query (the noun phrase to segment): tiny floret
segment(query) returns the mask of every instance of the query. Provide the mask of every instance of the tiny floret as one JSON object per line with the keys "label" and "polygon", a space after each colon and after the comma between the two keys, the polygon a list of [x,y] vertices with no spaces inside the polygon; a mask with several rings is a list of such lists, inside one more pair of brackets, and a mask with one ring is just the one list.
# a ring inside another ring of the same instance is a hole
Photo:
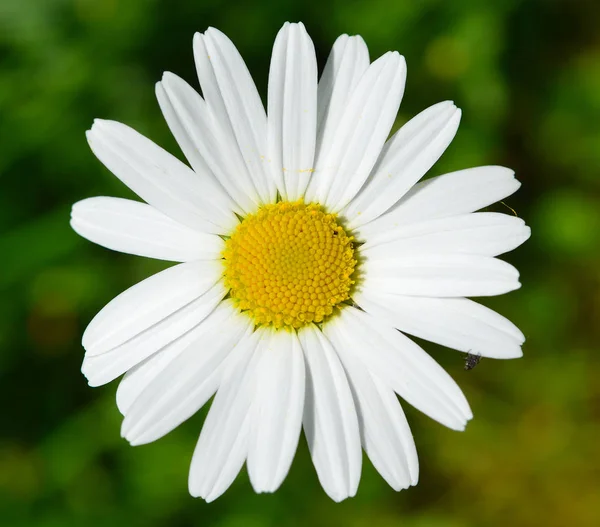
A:
{"label": "tiny floret", "polygon": [[301,201],[265,205],[255,214],[246,217],[227,241],[223,256],[225,265],[224,279],[231,296],[241,310],[248,313],[258,325],[271,325],[277,328],[287,327],[299,328],[312,322],[320,323],[334,312],[335,307],[349,299],[356,263],[352,239],[338,223],[335,214],[326,214],[318,204],[305,204]]}

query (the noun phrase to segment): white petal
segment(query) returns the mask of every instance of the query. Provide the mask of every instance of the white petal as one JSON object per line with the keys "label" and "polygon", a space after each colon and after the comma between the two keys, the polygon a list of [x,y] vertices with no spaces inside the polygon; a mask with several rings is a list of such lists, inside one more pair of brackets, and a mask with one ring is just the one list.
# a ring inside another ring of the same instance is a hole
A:
{"label": "white petal", "polygon": [[395,205],[385,214],[358,229],[361,237],[366,239],[374,233],[411,223],[473,212],[490,205],[512,194],[520,187],[520,183],[514,178],[514,171],[500,166],[483,166],[459,171],[428,179],[416,185]]}
{"label": "white petal", "polygon": [[363,39],[359,36],[349,36],[345,34],[337,38],[332,48],[318,85],[317,106],[317,140],[315,158],[318,159],[320,155],[326,155],[333,143],[349,99],[360,79],[370,65],[368,49]]}
{"label": "white petal", "polygon": [[246,166],[245,174],[235,174],[238,178],[246,180],[244,187],[250,182],[255,190],[254,197],[257,202],[268,203],[275,199],[276,190],[265,163],[267,130],[266,117],[263,105],[253,80],[242,58],[233,43],[218,29],[210,28],[203,34],[197,33],[194,37],[194,55],[199,78],[204,97],[211,112],[220,126],[230,138],[229,143],[233,148],[237,146]]}
{"label": "white petal", "polygon": [[[183,80],[169,72],[164,72],[163,81],[155,84],[155,93],[161,110],[169,128],[193,170],[204,177],[215,177],[203,156],[204,144],[202,140],[202,131],[210,125],[211,118],[206,108],[206,104],[197,92]],[[171,86],[167,86],[170,82]]]}
{"label": "white petal", "polygon": [[514,216],[497,213],[471,213],[401,226],[375,234],[359,249],[366,259],[373,260],[389,258],[391,254],[429,254],[454,253],[473,254],[485,256],[495,256],[515,249],[530,237],[530,229],[523,220]]}
{"label": "white petal", "polygon": [[270,67],[268,89],[268,139],[269,157],[272,167],[272,172],[281,194],[285,200],[295,201],[303,195],[313,172],[316,137],[317,101],[317,67],[314,46],[302,23],[295,24],[285,23],[275,39]]}
{"label": "white petal", "polygon": [[518,271],[511,265],[495,258],[465,254],[422,254],[408,255],[391,250],[389,257],[383,260],[364,261],[361,268],[364,274],[362,289],[404,295],[450,297],[479,296],[492,296],[507,293],[520,287]]}
{"label": "white petal", "polygon": [[107,197],[95,197],[80,201],[73,206],[71,217],[71,226],[80,235],[93,242],[110,249],[131,254],[164,260],[184,262],[193,260],[216,259],[223,250],[223,241],[218,236],[197,232],[173,220],[151,206],[138,202],[124,199]]}
{"label": "white petal", "polygon": [[380,380],[366,369],[359,359],[348,353],[338,353],[346,371],[357,409],[363,447],[377,470],[388,483],[397,491],[416,484],[418,480],[418,459],[413,437],[403,411],[394,392]]}
{"label": "white petal", "polygon": [[126,125],[116,122],[96,119],[87,136],[91,148],[100,161],[124,183],[148,203],[177,221],[202,232],[227,234],[238,222],[232,211],[233,205],[232,201],[212,179],[200,177],[184,164],[154,143]]}
{"label": "white petal", "polygon": [[435,298],[393,295],[384,293],[378,294],[365,290],[354,295],[353,300],[365,311],[406,333],[461,351],[488,357],[505,359],[522,357],[521,345],[524,341],[524,336],[510,321],[486,307],[464,298]]}
{"label": "white petal", "polygon": [[219,383],[222,363],[238,342],[251,332],[252,326],[249,317],[242,315],[230,301],[224,301],[198,326],[194,341],[163,369],[141,393],[128,411],[122,425],[121,434],[133,445],[143,444],[156,440],[172,430],[196,412],[215,392]]}
{"label": "white petal", "polygon": [[368,222],[381,215],[402,197],[416,182],[420,180],[439,158],[455,136],[460,121],[461,111],[450,102],[444,102],[433,106],[418,115],[403,126],[386,144],[367,184],[349,205],[344,213],[353,228]]}
{"label": "white petal", "polygon": [[305,389],[305,373],[303,353],[296,332],[272,331],[269,339],[264,339],[257,351],[256,389],[253,401],[252,427],[247,465],[251,483],[256,492],[274,492],[281,484],[288,472],[297,447],[302,423]]}
{"label": "white petal", "polygon": [[310,325],[303,328],[298,332],[304,353],[306,364],[306,397],[303,424],[306,437],[319,480],[325,491],[333,500],[338,502],[355,495],[360,478],[362,459],[357,415],[349,385],[345,373],[337,355],[330,343],[316,326]]}
{"label": "white petal", "polygon": [[365,182],[379,155],[392,126],[403,94],[406,76],[406,66],[404,58],[395,52],[390,52],[373,62],[365,72],[351,96],[339,125],[333,144],[325,155],[320,155],[311,182],[311,188],[307,194],[313,199],[325,204],[332,212],[338,212],[351,200]]}
{"label": "white petal", "polygon": [[83,335],[82,342],[88,356],[98,355],[121,344],[166,318],[207,292],[219,279],[222,272],[222,263],[208,260],[178,264],[154,275],[133,286],[117,296],[102,309],[89,324]]}
{"label": "white petal", "polygon": [[220,184],[239,206],[239,211],[248,212],[256,208],[255,190],[236,142],[228,128],[223,129],[214,117],[202,97],[186,81],[171,73],[165,72],[161,81],[156,86],[156,95],[165,119],[191,165],[200,176],[212,178]]}
{"label": "white petal", "polygon": [[125,415],[135,400],[157,375],[190,344],[189,339],[179,338],[126,372],[119,384],[116,394],[116,400],[117,406],[120,412]]}
{"label": "white petal", "polygon": [[256,362],[253,358],[255,349],[265,334],[260,328],[251,335],[240,341],[227,360],[222,377],[222,382],[213,402],[196,446],[191,464],[189,478],[189,491],[192,496],[201,497],[208,501],[216,499],[230,486],[244,463],[247,454],[251,420],[250,410],[255,390],[255,374]]}
{"label": "white petal", "polygon": [[341,316],[333,318],[324,325],[324,332],[330,338],[339,354],[351,354],[360,360],[369,371],[381,378],[384,382],[409,403],[433,419],[452,429],[463,430],[468,420],[472,418],[471,410],[461,390],[449,375],[426,353],[416,344],[394,328],[355,308],[348,306],[343,309]]}
{"label": "white petal", "polygon": [[88,380],[90,386],[98,386],[108,383],[154,354],[159,352],[171,355],[185,343],[191,342],[195,334],[194,329],[210,314],[223,298],[227,291],[219,281],[204,294],[177,311],[114,348],[98,355],[86,355],[83,362],[82,371]]}

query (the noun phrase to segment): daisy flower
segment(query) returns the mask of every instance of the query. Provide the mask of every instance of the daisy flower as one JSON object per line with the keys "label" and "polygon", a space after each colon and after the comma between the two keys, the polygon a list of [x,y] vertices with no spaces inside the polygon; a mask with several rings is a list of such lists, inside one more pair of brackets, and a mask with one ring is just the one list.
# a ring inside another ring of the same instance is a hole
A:
{"label": "daisy flower", "polygon": [[86,136],[96,157],[146,203],[111,197],[93,197],[73,206],[71,225],[78,234],[111,250],[179,263],[124,291],[99,312],[82,335],[85,354],[82,370],[91,386],[103,385],[124,374],[117,391],[117,406],[124,416],[121,434],[133,445],[147,444],[170,432],[214,397],[191,461],[189,492],[210,502],[227,490],[245,463],[255,492],[274,492],[286,477],[303,428],[321,486],[337,502],[357,493],[363,448],[382,477],[397,491],[418,483],[418,460],[413,438],[397,396],[450,429],[463,430],[472,413],[459,385],[407,334],[465,352],[498,359],[520,358],[524,336],[510,321],[466,297],[499,295],[519,288],[517,269],[497,257],[527,240],[531,230],[517,216],[477,211],[513,193],[519,186],[511,170],[497,166],[476,167],[420,181],[454,138],[462,114],[452,102],[441,102],[418,114],[388,139],[405,88],[406,68],[404,57],[392,51],[371,62],[362,37],[342,35],[336,41],[319,80],[313,43],[302,24],[285,24],[275,39],[269,74],[267,112],[241,55],[226,36],[215,28],[194,36],[194,54],[202,95],[176,75],[167,72],[155,88],[159,105],[191,168],[124,124],[97,119]]}

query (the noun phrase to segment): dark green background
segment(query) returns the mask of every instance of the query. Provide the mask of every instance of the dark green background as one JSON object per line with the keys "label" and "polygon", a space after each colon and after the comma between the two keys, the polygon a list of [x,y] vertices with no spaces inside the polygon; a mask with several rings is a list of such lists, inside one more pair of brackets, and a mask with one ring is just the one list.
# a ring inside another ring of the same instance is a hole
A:
{"label": "dark green background", "polygon": [[[213,526],[224,527],[364,525],[371,527],[594,526],[600,525],[600,358],[598,351],[600,300],[600,193],[600,3],[593,0],[500,1],[436,0],[308,1],[295,4],[270,0],[249,3],[238,0],[0,0],[0,522],[1,526]],[[239,48],[264,96],[273,37],[285,20],[303,20],[315,43],[321,67],[337,34],[362,34],[374,58],[391,49],[406,55],[409,78],[397,125],[436,101],[452,99],[465,111],[457,137],[432,174],[487,163],[513,167],[524,186],[506,202],[532,226],[533,238],[507,258],[521,269],[523,288],[517,292],[486,302],[519,325],[527,337],[523,359],[507,362],[484,360],[473,372],[463,372],[461,353],[425,345],[465,390],[476,416],[464,433],[451,432],[404,404],[421,458],[420,485],[399,494],[391,491],[366,460],[358,496],[338,505],[329,500],[319,486],[303,439],[288,479],[275,495],[254,495],[244,473],[224,496],[210,506],[187,495],[187,470],[203,418],[200,414],[155,444],[131,449],[119,436],[120,416],[114,403],[115,383],[99,389],[89,388],[79,370],[83,354],[79,339],[88,321],[113,296],[161,267],[151,261],[107,251],[77,237],[67,225],[71,203],[93,195],[129,196],[130,192],[105,170],[88,149],[84,135],[95,116],[127,122],[180,157],[154,99],[154,84],[167,69],[196,84],[191,45],[193,33],[214,25],[229,35]]]}

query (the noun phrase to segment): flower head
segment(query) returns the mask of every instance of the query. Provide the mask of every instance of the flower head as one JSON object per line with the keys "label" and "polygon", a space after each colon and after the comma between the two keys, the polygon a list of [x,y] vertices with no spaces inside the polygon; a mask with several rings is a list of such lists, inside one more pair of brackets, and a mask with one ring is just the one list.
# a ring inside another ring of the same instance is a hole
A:
{"label": "flower head", "polygon": [[117,405],[124,416],[122,434],[133,446],[157,440],[191,416],[216,393],[193,456],[189,481],[190,494],[212,501],[226,490],[246,462],[253,488],[259,493],[277,490],[289,470],[303,427],[322,488],[337,502],[357,492],[363,448],[380,474],[396,491],[417,483],[418,463],[414,441],[396,394],[432,418],[453,429],[462,430],[473,414],[457,383],[406,333],[477,356],[508,359],[521,356],[522,333],[508,320],[465,297],[497,295],[519,288],[518,271],[495,256],[514,249],[529,237],[530,231],[519,217],[476,211],[512,194],[520,186],[509,168],[485,166],[447,174],[419,182],[451,142],[458,128],[460,112],[451,101],[434,105],[413,118],[388,140],[404,90],[406,64],[397,52],[388,53],[371,63],[362,38],[343,35],[337,39],[319,81],[313,45],[302,24],[285,24],[275,40],[269,77],[267,113],[244,62],[231,41],[215,28],[194,36],[194,51],[202,96],[179,77],[167,72],[155,88],[160,107],[191,168],[124,124],[97,120],[88,134],[90,146],[101,162],[146,202],[97,196],[74,205],[71,224],[79,234],[110,249],[179,263],[126,290],[98,313],[82,336],[86,353],[82,369],[92,387],[105,384],[124,374],[117,392]]}

